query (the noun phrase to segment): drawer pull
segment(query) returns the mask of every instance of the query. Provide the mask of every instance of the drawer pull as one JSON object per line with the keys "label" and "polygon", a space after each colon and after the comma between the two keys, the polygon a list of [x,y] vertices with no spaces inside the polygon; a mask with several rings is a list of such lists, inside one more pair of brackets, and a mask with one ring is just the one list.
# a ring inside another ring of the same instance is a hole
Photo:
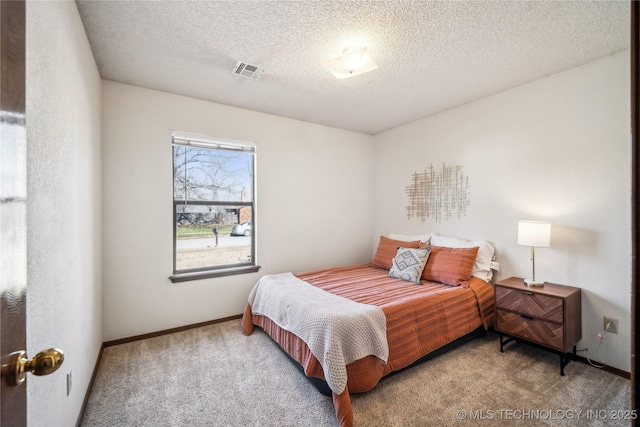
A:
{"label": "drawer pull", "polygon": [[531,292],[524,291],[520,291],[520,293],[527,295],[533,295],[533,293]]}

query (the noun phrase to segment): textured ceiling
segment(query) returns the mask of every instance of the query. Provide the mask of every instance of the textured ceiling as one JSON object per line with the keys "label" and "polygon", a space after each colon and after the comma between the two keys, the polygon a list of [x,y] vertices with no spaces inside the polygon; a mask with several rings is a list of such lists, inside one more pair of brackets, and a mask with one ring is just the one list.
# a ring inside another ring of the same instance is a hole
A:
{"label": "textured ceiling", "polygon": [[[629,2],[490,1],[448,2],[414,1],[321,1],[76,1],[102,78],[296,119],[372,134],[454,107],[629,48]],[[338,80],[322,66],[324,60],[340,55],[346,46],[367,46],[380,69],[350,79]],[[238,59],[263,67],[268,71],[255,81],[233,75],[232,70]]]}

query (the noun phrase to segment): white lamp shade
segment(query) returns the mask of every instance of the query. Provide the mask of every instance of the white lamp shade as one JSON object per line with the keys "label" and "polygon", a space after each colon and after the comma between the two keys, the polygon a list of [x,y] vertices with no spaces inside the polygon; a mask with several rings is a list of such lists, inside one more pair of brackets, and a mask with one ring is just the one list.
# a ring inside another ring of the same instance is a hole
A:
{"label": "white lamp shade", "polygon": [[518,226],[518,231],[517,244],[522,245],[536,247],[550,247],[550,232],[551,224],[547,222],[535,221],[519,221]]}

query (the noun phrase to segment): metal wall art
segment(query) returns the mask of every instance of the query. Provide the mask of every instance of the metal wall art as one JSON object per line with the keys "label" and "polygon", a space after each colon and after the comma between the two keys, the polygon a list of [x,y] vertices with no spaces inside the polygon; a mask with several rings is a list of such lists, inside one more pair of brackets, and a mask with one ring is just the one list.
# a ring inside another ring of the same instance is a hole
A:
{"label": "metal wall art", "polygon": [[441,168],[437,170],[431,165],[423,172],[415,172],[412,176],[412,183],[404,189],[409,198],[409,203],[406,207],[408,218],[420,218],[423,222],[428,218],[433,218],[438,223],[443,219],[448,220],[455,217],[459,219],[466,214],[466,207],[470,205],[469,197],[469,178],[463,174],[461,165],[448,166],[443,163]]}

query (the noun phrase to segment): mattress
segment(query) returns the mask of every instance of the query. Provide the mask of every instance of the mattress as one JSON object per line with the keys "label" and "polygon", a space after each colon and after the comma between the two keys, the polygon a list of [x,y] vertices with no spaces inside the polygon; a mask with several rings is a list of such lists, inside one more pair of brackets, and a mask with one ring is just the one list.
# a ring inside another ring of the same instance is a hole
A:
{"label": "mattress", "polygon": [[[387,325],[387,337],[389,356],[386,364],[374,356],[368,356],[347,365],[347,388],[340,394],[333,393],[333,403],[340,426],[347,427],[354,424],[349,394],[370,391],[384,376],[404,368],[426,355],[474,331],[479,327],[487,328],[492,325],[495,317],[493,285],[473,276],[467,286],[450,286],[424,281],[419,285],[389,277],[388,271],[372,267],[370,263],[295,274],[301,279],[328,292],[361,303],[380,307],[385,314]],[[243,332],[248,335],[252,333],[254,326],[259,326],[295,360],[303,367],[305,375],[325,380],[322,367],[305,343],[295,335],[281,328],[269,318],[251,313],[251,306],[247,305],[243,318]]]}

